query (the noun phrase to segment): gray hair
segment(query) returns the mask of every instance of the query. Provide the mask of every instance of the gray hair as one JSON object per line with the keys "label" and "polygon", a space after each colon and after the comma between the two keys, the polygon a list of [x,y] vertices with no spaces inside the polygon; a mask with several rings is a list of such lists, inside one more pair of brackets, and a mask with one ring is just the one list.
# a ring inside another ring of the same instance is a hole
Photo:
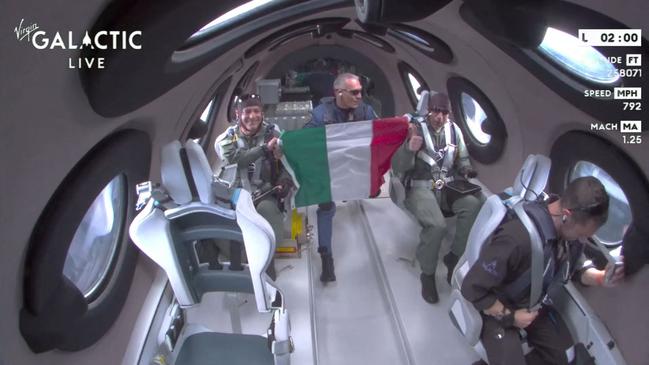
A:
{"label": "gray hair", "polygon": [[339,75],[338,75],[334,81],[333,85],[334,89],[341,89],[345,88],[345,82],[350,79],[353,79],[360,82],[360,80],[358,76],[354,74],[350,73],[343,73]]}

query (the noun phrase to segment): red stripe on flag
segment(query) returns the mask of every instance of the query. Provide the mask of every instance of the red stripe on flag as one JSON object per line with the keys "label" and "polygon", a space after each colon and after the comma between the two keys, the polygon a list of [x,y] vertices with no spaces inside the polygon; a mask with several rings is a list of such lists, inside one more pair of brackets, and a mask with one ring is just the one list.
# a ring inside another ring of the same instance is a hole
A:
{"label": "red stripe on flag", "polygon": [[377,193],[384,181],[382,176],[390,169],[391,163],[391,158],[398,148],[404,141],[407,135],[408,127],[408,121],[404,116],[397,118],[389,118],[373,120],[373,136],[371,144],[371,164],[370,193],[373,195]]}

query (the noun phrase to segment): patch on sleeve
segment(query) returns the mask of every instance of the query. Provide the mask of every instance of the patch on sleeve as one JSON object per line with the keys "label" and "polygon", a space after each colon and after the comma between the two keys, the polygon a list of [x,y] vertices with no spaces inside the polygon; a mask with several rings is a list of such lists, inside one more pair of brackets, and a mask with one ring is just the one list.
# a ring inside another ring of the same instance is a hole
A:
{"label": "patch on sleeve", "polygon": [[497,277],[499,275],[497,271],[496,270],[497,264],[497,260],[494,259],[494,260],[488,263],[486,262],[482,262],[482,265],[481,265],[484,270],[490,274]]}

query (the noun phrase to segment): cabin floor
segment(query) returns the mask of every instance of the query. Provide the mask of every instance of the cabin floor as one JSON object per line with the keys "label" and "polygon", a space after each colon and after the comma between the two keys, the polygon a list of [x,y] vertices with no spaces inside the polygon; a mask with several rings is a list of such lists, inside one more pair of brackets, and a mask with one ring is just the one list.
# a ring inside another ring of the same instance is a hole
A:
{"label": "cabin floor", "polygon": [[[388,364],[420,365],[427,364],[470,364],[479,359],[453,326],[447,313],[450,288],[445,280],[446,268],[441,262],[436,272],[440,302],[431,306],[421,298],[418,263],[414,260],[420,226],[382,194],[380,198],[361,201],[339,202],[334,220],[333,248],[337,281],[325,285],[319,281],[321,266],[317,248],[317,225],[314,224],[314,242],[306,246],[301,258],[276,259],[277,282],[284,294],[291,321],[291,333],[296,347],[291,359],[292,364],[306,365],[369,364],[377,365]],[[253,296],[237,295],[210,294],[204,298],[201,305],[187,310],[188,323],[197,323],[216,331],[264,334],[270,321],[270,315],[257,314]],[[308,207],[307,214],[309,222],[316,222],[315,207]],[[439,258],[446,254],[452,234],[446,237]],[[454,218],[448,218],[449,232],[454,232]]]}

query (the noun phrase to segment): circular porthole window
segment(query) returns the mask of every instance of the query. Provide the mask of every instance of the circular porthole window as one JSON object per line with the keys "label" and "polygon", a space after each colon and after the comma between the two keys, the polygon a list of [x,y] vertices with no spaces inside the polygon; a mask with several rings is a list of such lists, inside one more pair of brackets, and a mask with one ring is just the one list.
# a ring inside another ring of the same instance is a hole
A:
{"label": "circular porthole window", "polygon": [[471,138],[475,139],[479,144],[486,145],[491,141],[491,135],[484,132],[482,127],[487,118],[486,113],[477,101],[467,93],[461,93],[461,98],[462,112]]}
{"label": "circular porthole window", "polygon": [[606,85],[615,83],[620,79],[615,67],[607,59],[604,55],[591,46],[586,45],[580,41],[577,37],[554,28],[548,27],[542,43],[538,47],[539,51],[563,69],[580,78],[588,81]]}
{"label": "circular porthole window", "polygon": [[463,133],[469,154],[473,159],[484,164],[490,164],[499,159],[503,152],[507,139],[507,132],[506,127],[496,108],[486,95],[474,84],[459,76],[449,78],[447,84],[448,92],[452,107],[453,121],[459,126]]}
{"label": "circular porthole window", "polygon": [[123,175],[118,175],[104,188],[94,201],[82,220],[73,237],[64,265],[63,274],[72,281],[86,298],[95,297],[100,291],[101,286],[108,274],[115,257],[126,212],[126,193],[125,179]]}
{"label": "circular porthole window", "polygon": [[620,186],[605,170],[590,162],[584,161],[578,161],[572,169],[569,175],[569,181],[585,176],[592,176],[598,179],[604,186],[609,196],[609,206],[608,219],[604,225],[595,233],[594,238],[609,247],[616,246],[621,244],[623,237],[632,221],[632,214],[627,197]]}

